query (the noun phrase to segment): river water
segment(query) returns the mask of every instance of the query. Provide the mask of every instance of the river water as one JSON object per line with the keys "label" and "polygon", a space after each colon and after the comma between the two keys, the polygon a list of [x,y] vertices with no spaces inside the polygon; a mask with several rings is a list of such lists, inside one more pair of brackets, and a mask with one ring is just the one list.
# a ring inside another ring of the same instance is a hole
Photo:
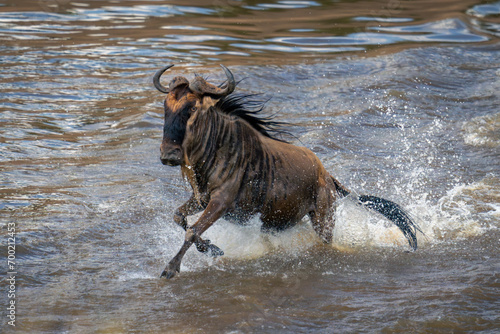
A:
{"label": "river water", "polygon": [[[454,333],[470,332],[495,333],[499,331],[500,147],[500,1],[346,1],[264,1],[260,0],[172,1],[133,1],[5,0],[0,5],[0,202],[2,273],[16,271],[14,283],[2,274],[1,302],[2,332],[37,333]],[[410,212],[426,235],[418,234],[419,250],[411,253],[401,233],[382,218],[357,207],[348,199],[340,200],[333,245],[321,245],[308,221],[279,235],[262,235],[256,219],[244,227],[220,220],[205,235],[225,251],[225,256],[214,260],[191,249],[185,257],[180,274],[168,282],[158,276],[182,243],[184,233],[171,220],[174,211],[191,193],[178,168],[163,166],[159,160],[164,96],[152,87],[151,78],[156,69],[170,63],[177,64],[166,76],[202,74],[217,84],[224,80],[219,64],[226,64],[240,81],[239,92],[262,93],[267,102],[266,112],[287,123],[292,142],[312,149],[336,178],[357,193],[372,194],[398,202]],[[16,306],[14,323],[7,308],[13,300]],[[16,241],[14,255],[6,247],[13,235]]]}

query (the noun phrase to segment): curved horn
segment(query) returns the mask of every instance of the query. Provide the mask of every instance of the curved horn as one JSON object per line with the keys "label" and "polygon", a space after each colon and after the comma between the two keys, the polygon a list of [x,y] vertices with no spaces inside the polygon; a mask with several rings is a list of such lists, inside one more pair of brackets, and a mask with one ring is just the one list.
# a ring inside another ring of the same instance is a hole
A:
{"label": "curved horn", "polygon": [[200,76],[196,76],[189,86],[190,89],[195,92],[201,94],[206,94],[211,95],[217,98],[221,98],[230,94],[235,90],[236,85],[234,77],[230,71],[224,65],[220,65],[223,69],[226,75],[227,79],[227,83],[224,88],[220,88],[208,83]]}
{"label": "curved horn", "polygon": [[236,83],[233,75],[230,70],[225,67],[224,65],[220,64],[226,75],[228,82],[224,91],[223,97],[224,96],[226,96],[232,93],[234,90],[236,86]]}
{"label": "curved horn", "polygon": [[153,83],[156,89],[161,92],[167,94],[171,91],[167,88],[163,86],[160,82],[160,78],[163,73],[170,68],[174,66],[175,65],[168,65],[161,69],[156,72],[153,78]]}

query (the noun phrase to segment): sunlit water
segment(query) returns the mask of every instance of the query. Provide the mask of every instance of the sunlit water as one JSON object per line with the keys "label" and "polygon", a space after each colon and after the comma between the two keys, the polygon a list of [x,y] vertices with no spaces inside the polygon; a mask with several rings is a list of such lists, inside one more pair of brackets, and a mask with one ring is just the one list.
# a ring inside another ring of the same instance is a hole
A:
{"label": "sunlit water", "polygon": [[[4,1],[0,6],[0,207],[2,226],[2,272],[7,272],[8,222],[16,225],[16,328],[7,324],[7,280],[1,289],[2,329],[25,333],[177,333],[208,332],[212,333],[475,332],[495,333],[499,330],[500,150],[500,1],[440,1],[431,6],[425,1],[267,1],[94,1],[43,0],[39,1]],[[419,250],[411,253],[401,232],[379,216],[359,208],[348,198],[339,201],[333,245],[325,246],[318,240],[308,221],[278,235],[261,234],[257,217],[244,227],[220,220],[205,235],[225,251],[225,256],[214,260],[192,249],[186,255],[179,275],[169,282],[158,276],[182,243],[184,233],[172,221],[172,213],[191,193],[178,168],[162,166],[159,160],[163,96],[152,87],[151,78],[156,69],[171,62],[177,65],[166,76],[203,74],[216,83],[224,79],[218,64],[223,63],[235,73],[240,93],[263,93],[267,112],[290,124],[291,142],[312,149],[335,177],[356,193],[377,195],[400,203],[415,218],[425,235],[419,234]]]}

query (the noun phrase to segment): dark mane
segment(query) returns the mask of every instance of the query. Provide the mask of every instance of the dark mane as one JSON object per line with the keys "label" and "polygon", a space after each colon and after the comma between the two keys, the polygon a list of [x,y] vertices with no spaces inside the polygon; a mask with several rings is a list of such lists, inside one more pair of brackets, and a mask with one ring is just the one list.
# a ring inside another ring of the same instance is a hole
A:
{"label": "dark mane", "polygon": [[220,111],[226,114],[240,118],[244,120],[256,130],[265,136],[280,141],[287,142],[281,138],[277,138],[277,135],[289,135],[289,133],[283,129],[286,123],[282,122],[274,121],[274,116],[264,116],[260,114],[263,110],[265,105],[268,100],[262,100],[256,99],[261,95],[257,94],[233,94],[219,100],[215,107]]}

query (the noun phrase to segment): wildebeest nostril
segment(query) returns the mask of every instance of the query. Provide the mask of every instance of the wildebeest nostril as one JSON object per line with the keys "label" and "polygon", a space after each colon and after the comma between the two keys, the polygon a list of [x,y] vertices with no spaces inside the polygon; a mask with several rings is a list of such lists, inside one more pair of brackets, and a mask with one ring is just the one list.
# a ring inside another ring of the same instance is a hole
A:
{"label": "wildebeest nostril", "polygon": [[182,161],[182,153],[181,149],[177,148],[170,150],[167,152],[163,152],[162,150],[161,154],[160,159],[163,165],[167,165],[174,166],[180,165]]}
{"label": "wildebeest nostril", "polygon": [[174,159],[176,158],[171,159],[167,159],[161,158],[161,163],[164,165],[173,166],[177,166],[181,164],[181,160],[179,159]]}

